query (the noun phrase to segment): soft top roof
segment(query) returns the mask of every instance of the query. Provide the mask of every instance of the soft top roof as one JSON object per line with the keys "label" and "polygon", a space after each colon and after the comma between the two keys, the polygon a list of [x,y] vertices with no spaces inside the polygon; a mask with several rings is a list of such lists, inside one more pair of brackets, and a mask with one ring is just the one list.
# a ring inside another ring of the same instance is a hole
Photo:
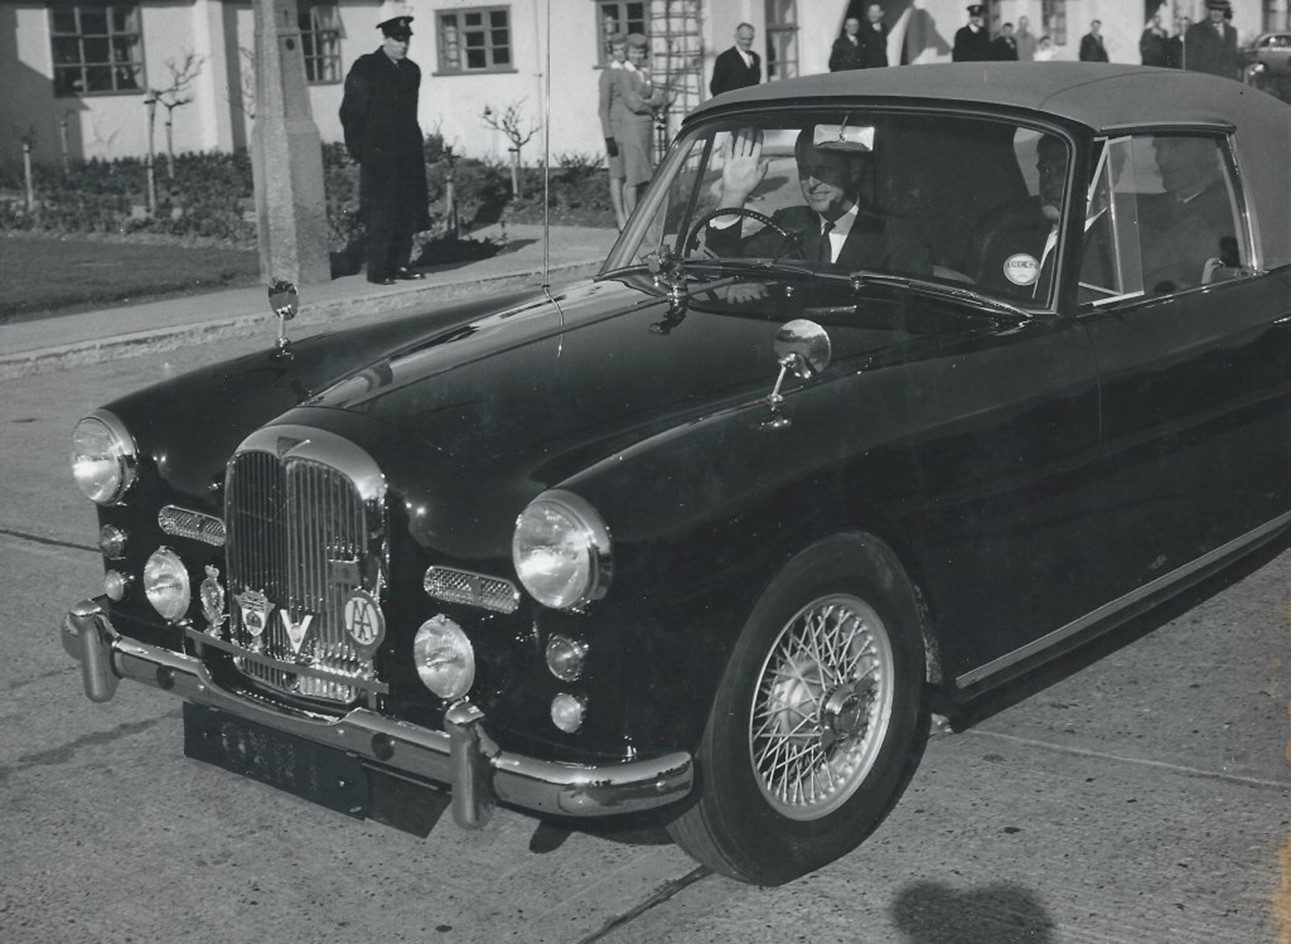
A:
{"label": "soft top roof", "polygon": [[1241,166],[1262,242],[1266,266],[1291,265],[1291,108],[1272,96],[1235,81],[1181,70],[1101,63],[1065,62],[1027,63],[999,62],[918,65],[823,74],[790,79],[725,93],[700,106],[686,119],[688,124],[734,107],[741,109],[791,104],[805,106],[858,98],[954,107],[1024,110],[1081,125],[1097,134],[1135,128],[1203,126],[1235,128]]}
{"label": "soft top roof", "polygon": [[1234,81],[1220,80],[1206,74],[1170,69],[1079,62],[1009,63],[934,64],[820,74],[760,85],[723,94],[700,106],[693,114],[697,117],[722,106],[760,102],[768,104],[856,96],[923,100],[933,103],[1012,107],[1042,112],[1082,124],[1096,131],[1144,123],[1177,122],[1226,122],[1240,125],[1247,119],[1260,120],[1287,108],[1272,97]]}

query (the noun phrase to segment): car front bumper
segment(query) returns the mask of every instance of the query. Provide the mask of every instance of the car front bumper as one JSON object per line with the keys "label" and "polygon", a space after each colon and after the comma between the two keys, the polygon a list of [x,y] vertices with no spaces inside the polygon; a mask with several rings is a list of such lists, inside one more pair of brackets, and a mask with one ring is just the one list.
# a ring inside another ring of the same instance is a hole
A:
{"label": "car front bumper", "polygon": [[67,614],[60,633],[64,649],[81,663],[85,693],[91,701],[105,702],[114,695],[119,679],[132,679],[172,693],[190,703],[212,707],[281,732],[350,753],[376,768],[393,771],[424,783],[450,786],[454,820],[466,829],[485,825],[497,800],[539,814],[585,817],[635,812],[660,807],[686,797],[694,783],[692,755],[678,752],[651,759],[595,766],[541,760],[501,750],[487,732],[483,711],[465,700],[454,704],[445,713],[445,732],[391,719],[367,708],[357,708],[331,720],[282,711],[262,702],[252,702],[217,685],[202,662],[195,657],[132,640],[116,631],[100,601],[84,600]]}

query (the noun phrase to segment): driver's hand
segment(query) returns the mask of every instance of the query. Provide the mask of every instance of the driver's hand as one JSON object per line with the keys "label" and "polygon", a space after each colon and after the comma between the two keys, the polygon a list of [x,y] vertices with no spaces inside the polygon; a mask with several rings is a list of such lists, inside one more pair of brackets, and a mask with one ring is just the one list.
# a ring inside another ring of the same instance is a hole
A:
{"label": "driver's hand", "polygon": [[720,207],[742,207],[752,193],[765,177],[768,169],[768,162],[763,160],[763,132],[750,128],[742,128],[730,134],[724,144],[721,188]]}

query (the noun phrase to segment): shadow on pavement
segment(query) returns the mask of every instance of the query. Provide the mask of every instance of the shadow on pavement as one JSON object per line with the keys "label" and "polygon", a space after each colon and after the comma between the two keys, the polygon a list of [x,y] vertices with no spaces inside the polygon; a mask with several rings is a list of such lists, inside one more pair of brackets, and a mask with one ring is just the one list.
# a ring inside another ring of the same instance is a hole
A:
{"label": "shadow on pavement", "polygon": [[893,922],[911,944],[1052,944],[1054,924],[1036,893],[1022,886],[1004,882],[962,892],[938,882],[917,882],[903,889],[891,906]]}

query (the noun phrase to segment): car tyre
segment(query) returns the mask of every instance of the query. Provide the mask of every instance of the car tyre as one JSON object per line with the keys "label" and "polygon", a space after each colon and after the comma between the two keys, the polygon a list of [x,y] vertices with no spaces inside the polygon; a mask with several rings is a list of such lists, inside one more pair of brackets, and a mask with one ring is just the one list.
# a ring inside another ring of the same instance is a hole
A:
{"label": "car tyre", "polygon": [[759,885],[779,885],[850,852],[877,826],[899,794],[917,761],[924,675],[924,652],[916,593],[891,549],[871,535],[849,534],[829,537],[809,546],[790,559],[765,588],[749,616],[723,673],[696,757],[697,797],[667,825],[670,835],[692,858],[727,876]]}

